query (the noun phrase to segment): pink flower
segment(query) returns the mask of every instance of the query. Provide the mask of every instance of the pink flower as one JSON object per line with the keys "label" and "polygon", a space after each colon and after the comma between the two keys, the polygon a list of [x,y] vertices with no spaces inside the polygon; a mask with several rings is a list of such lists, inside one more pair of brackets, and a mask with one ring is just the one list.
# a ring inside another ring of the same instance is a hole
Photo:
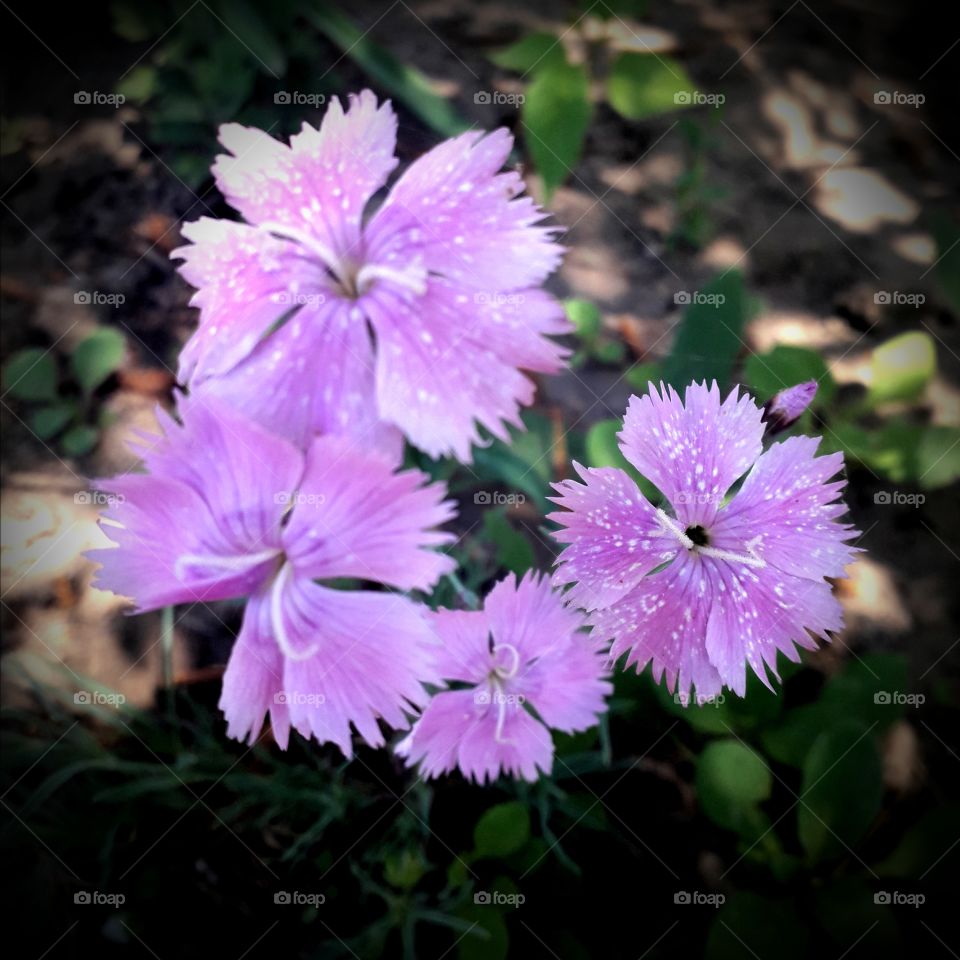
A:
{"label": "pink flower", "polygon": [[397,751],[412,764],[419,762],[422,775],[430,779],[459,767],[464,776],[480,783],[494,780],[502,773],[530,780],[551,772],[554,748],[548,727],[571,733],[593,727],[606,708],[604,698],[613,688],[605,678],[606,660],[596,643],[583,633],[584,617],[564,605],[547,581],[532,574],[518,583],[512,575],[498,583],[488,594],[483,611],[437,611],[433,620],[443,645],[438,657],[438,674],[447,681],[469,684],[469,688],[437,692]]}
{"label": "pink flower", "polygon": [[123,476],[100,484],[117,498],[105,515],[104,530],[119,546],[90,552],[101,565],[97,586],[134,599],[140,611],[175,604],[248,597],[242,624],[226,670],[221,701],[230,736],[254,742],[269,711],[275,740],[285,749],[291,725],[305,736],[336,743],[348,757],[351,753],[351,723],[369,745],[383,744],[378,718],[397,728],[408,725],[404,710],[427,701],[422,683],[437,680],[432,651],[437,639],[421,607],[399,594],[368,589],[348,591],[332,585],[338,578],[356,578],[401,590],[428,589],[454,564],[432,548],[449,541],[452,536],[431,530],[454,513],[441,484],[422,486],[425,476],[415,471],[395,473],[386,457],[360,451],[343,437],[317,437],[304,453],[219,402],[182,402],[183,427],[162,413],[163,437],[143,437],[147,474]]}
{"label": "pink flower", "polygon": [[201,309],[200,326],[181,354],[180,376],[195,391],[216,393],[289,438],[302,443],[313,432],[354,432],[364,444],[376,443],[398,453],[401,433],[433,457],[451,453],[468,461],[478,422],[495,436],[506,437],[505,422],[518,424],[519,408],[533,401],[534,385],[520,370],[556,372],[566,353],[546,336],[569,330],[561,306],[538,287],[561,259],[552,229],[536,225],[546,216],[523,192],[517,172],[499,173],[512,147],[508,131],[465,133],[434,148],[411,165],[376,210],[371,202],[395,168],[396,115],[366,90],[351,99],[346,113],[334,97],[318,131],[305,124],[288,146],[255,129],[228,123],[219,134],[229,153],[219,156],[213,170],[220,189],[247,224],[203,218],[183,228],[192,245],[175,250],[185,279],[198,288],[192,302]]}
{"label": "pink flower", "polygon": [[[565,528],[555,535],[566,546],[560,556],[557,583],[575,583],[566,598],[588,610],[599,639],[613,638],[611,658],[627,653],[626,665],[636,664],[638,671],[651,661],[654,677],[686,696],[693,684],[698,700],[716,696],[725,685],[744,695],[747,663],[769,687],[766,667],[776,676],[776,651],[798,661],[796,646],[815,649],[811,634],[824,636],[842,627],[841,608],[824,577],[841,577],[857,551],[846,543],[857,533],[837,519],[847,511],[839,497],[844,481],[826,482],[842,469],[842,454],[814,457],[820,439],[795,436],[761,453],[762,411],[750,397],[733,391],[722,404],[717,386],[690,384],[683,399],[671,388],[650,386],[648,396],[631,398],[620,437],[622,454],[665,496],[664,508],[653,507],[623,470],[577,468],[585,484],[568,480],[556,485],[561,496],[554,499],[567,510],[549,515]],[[727,500],[731,487],[746,473],[740,489]]]}

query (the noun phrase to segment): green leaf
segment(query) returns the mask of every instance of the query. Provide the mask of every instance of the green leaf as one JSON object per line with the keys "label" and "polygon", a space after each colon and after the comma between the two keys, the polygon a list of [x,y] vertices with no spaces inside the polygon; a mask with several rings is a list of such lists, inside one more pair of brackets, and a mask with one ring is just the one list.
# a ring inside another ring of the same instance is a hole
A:
{"label": "green leaf", "polygon": [[111,328],[103,328],[86,338],[78,344],[70,358],[72,373],[85,395],[90,395],[112,374],[122,366],[126,348],[125,339],[119,331]]}
{"label": "green leaf", "polygon": [[868,726],[875,722],[881,727],[888,726],[900,718],[905,708],[900,696],[910,693],[907,689],[907,662],[905,656],[898,654],[877,653],[862,656],[845,664],[842,670],[827,681],[821,694],[820,701],[825,706],[832,707],[837,715],[860,720]]}
{"label": "green leaf", "polygon": [[87,425],[79,425],[68,430],[61,438],[60,445],[65,453],[69,456],[82,456],[90,452],[96,445],[99,435],[96,429]]}
{"label": "green leaf", "polygon": [[839,718],[834,704],[813,703],[791,708],[785,712],[780,722],[760,731],[760,739],[764,749],[770,757],[778,762],[798,767],[802,766],[814,742],[823,730],[830,728]]}
{"label": "green leaf", "polygon": [[574,326],[576,334],[585,341],[592,342],[599,334],[602,327],[602,314],[595,304],[583,299],[569,299],[564,302],[564,307],[568,318]]}
{"label": "green leaf", "polygon": [[565,61],[564,47],[556,35],[544,32],[537,32],[526,36],[513,44],[492,54],[489,59],[495,64],[503,68],[525,74],[549,66],[554,63]]}
{"label": "green leaf", "polygon": [[505,857],[520,850],[530,837],[530,817],[526,806],[522,803],[515,801],[496,805],[486,810],[477,823],[474,830],[475,855],[482,857]]}
{"label": "green leaf", "polygon": [[420,851],[413,848],[406,848],[401,851],[392,854],[387,857],[384,864],[384,878],[390,885],[402,890],[412,890],[428,870],[428,864],[426,864]]}
{"label": "green leaf", "polygon": [[802,921],[793,904],[788,901],[776,901],[744,890],[734,894],[718,911],[711,925],[704,954],[705,960],[755,960],[759,957],[781,960],[805,960],[809,955],[809,936],[806,923]]}
{"label": "green leaf", "polygon": [[685,309],[669,356],[663,364],[663,377],[681,392],[693,380],[717,380],[722,389],[728,384],[737,355],[743,345],[742,337],[744,328],[753,311],[753,305],[747,294],[741,273],[732,270],[717,277],[703,291],[687,292],[691,302]]}
{"label": "green leaf", "polygon": [[871,382],[867,399],[874,404],[893,401],[902,401],[914,399],[921,394],[936,372],[936,349],[932,338],[926,332],[914,331],[898,336],[875,349],[871,359]]}
{"label": "green leaf", "polygon": [[890,855],[873,869],[879,876],[902,877],[922,877],[937,863],[956,841],[956,827],[960,819],[960,807],[953,805],[932,810],[910,828]]}
{"label": "green leaf", "polygon": [[458,960],[506,960],[509,952],[509,936],[507,927],[502,915],[497,908],[490,905],[470,905],[461,912],[461,916],[470,923],[469,932],[457,941]]}
{"label": "green leaf", "polygon": [[287,58],[283,46],[273,33],[272,28],[265,23],[254,5],[244,0],[225,0],[223,11],[223,19],[227,28],[254,59],[261,70],[278,79],[286,72]]}
{"label": "green leaf", "polygon": [[528,88],[522,110],[522,117],[526,146],[543,181],[544,191],[548,200],[557,187],[565,181],[579,160],[592,111],[589,99],[589,82],[585,66],[569,64],[565,61],[553,61],[538,71]]}
{"label": "green leaf", "polygon": [[30,401],[54,400],[57,396],[57,369],[55,361],[49,350],[38,348],[30,348],[19,351],[12,355],[4,366],[2,378],[4,392],[15,399]]}
{"label": "green leaf", "polygon": [[42,440],[50,439],[62,430],[70,421],[76,413],[76,407],[69,403],[60,403],[54,405],[42,407],[32,412],[28,418],[28,423],[32,431]]}
{"label": "green leaf", "polygon": [[822,885],[814,888],[814,912],[819,923],[840,949],[846,949],[855,943],[865,957],[903,957],[898,926],[890,907],[875,903],[873,887],[861,876],[848,876],[830,879]]}
{"label": "green leaf", "polygon": [[751,354],[744,364],[744,376],[747,384],[756,398],[762,403],[771,398],[782,389],[810,380],[818,381],[818,390],[814,402],[814,406],[824,406],[833,399],[836,391],[836,384],[823,358],[815,351],[797,346],[777,345],[772,351],[761,355]]}
{"label": "green leaf", "polygon": [[709,743],[698,760],[695,781],[701,806],[708,817],[720,826],[740,832],[754,832],[760,818],[756,805],[769,798],[772,787],[772,777],[766,761],[756,752],[734,738]]}
{"label": "green leaf", "polygon": [[689,105],[690,94],[697,88],[682,66],[670,57],[645,53],[626,52],[619,55],[611,66],[607,84],[607,97],[610,104],[620,115],[632,121],[673,111]]}
{"label": "green leaf", "polygon": [[865,835],[880,808],[883,787],[881,761],[869,728],[854,720],[844,720],[817,736],[803,765],[801,801],[798,805],[798,836],[810,860],[816,862],[829,857],[842,856]]}
{"label": "green leaf", "polygon": [[336,8],[322,1],[307,7],[303,12],[330,40],[361,67],[374,83],[399,100],[425,123],[440,135],[451,138],[470,126],[445,99],[435,93],[428,78],[416,69],[403,63],[373,41]]}
{"label": "green leaf", "polygon": [[533,567],[535,562],[535,557],[533,549],[528,539],[513,527],[501,509],[486,510],[484,517],[484,534],[495,545],[497,562],[499,566],[520,576]]}
{"label": "green leaf", "polygon": [[141,65],[135,68],[116,85],[116,92],[124,96],[129,100],[141,103],[149,99],[156,90],[158,78],[156,69],[150,66]]}

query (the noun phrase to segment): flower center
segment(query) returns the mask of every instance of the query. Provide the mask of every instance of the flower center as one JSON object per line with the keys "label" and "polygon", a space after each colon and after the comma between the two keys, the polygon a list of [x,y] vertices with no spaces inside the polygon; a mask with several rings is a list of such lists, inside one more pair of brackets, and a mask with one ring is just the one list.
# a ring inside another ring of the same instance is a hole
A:
{"label": "flower center", "polygon": [[708,532],[700,525],[688,527],[685,531],[685,534],[692,542],[694,546],[708,546],[710,541]]}

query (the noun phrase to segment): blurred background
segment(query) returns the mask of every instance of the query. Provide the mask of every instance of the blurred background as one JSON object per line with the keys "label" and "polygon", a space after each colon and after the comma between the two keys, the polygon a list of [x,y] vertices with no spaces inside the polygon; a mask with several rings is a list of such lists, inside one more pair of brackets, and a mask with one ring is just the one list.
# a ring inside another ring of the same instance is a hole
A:
{"label": "blurred background", "polygon": [[[324,3],[319,0],[124,0],[106,5],[3,2],[4,90],[2,111],[3,741],[4,940],[21,956],[223,957],[584,958],[739,958],[957,956],[957,746],[960,423],[960,139],[957,135],[959,30],[939,4],[741,0]],[[609,717],[589,734],[558,738],[554,775],[535,784],[466,785],[458,775],[425,786],[384,751],[359,750],[354,762],[299,738],[284,755],[266,734],[252,749],[228,740],[215,701],[241,610],[235,603],[204,604],[130,618],[119,599],[91,588],[85,550],[101,542],[88,478],[137,469],[125,441],[172,398],[177,353],[197,320],[169,258],[184,220],[231,215],[209,176],[220,122],[239,120],[283,137],[321,118],[326,100],[368,86],[398,109],[401,165],[458,131],[506,126],[517,136],[513,161],[564,232],[567,259],[550,284],[576,324],[571,371],[542,381],[524,434],[478,451],[473,468],[409,458],[449,484],[456,499],[460,593],[444,583],[428,602],[455,607],[509,571],[548,568],[556,551],[544,518],[550,481],[570,475],[570,461],[623,465],[613,437],[629,396],[653,377],[682,385],[697,376],[745,386],[762,402],[783,386],[816,377],[820,392],[797,429],[823,436],[822,449],[845,451],[850,513],[865,552],[838,586],[848,626],[832,645],[785,668],[778,697],[755,684],[745,698],[686,710],[644,676],[618,674]]]}

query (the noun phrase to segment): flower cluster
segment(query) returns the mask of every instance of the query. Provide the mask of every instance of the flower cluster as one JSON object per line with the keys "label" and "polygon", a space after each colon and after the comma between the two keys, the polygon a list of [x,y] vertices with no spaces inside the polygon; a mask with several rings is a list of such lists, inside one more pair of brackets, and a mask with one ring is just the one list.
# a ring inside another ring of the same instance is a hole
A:
{"label": "flower cluster", "polygon": [[840,454],[816,457],[817,440],[796,436],[761,452],[763,438],[793,423],[812,400],[816,384],[803,384],[774,398],[765,410],[735,391],[722,403],[716,385],[690,385],[683,400],[667,387],[630,401],[620,442],[624,455],[664,496],[660,507],[647,502],[625,471],[577,467],[583,480],[558,483],[561,553],[555,586],[537,575],[498,582],[479,610],[430,610],[408,593],[431,590],[456,564],[440,550],[454,539],[441,528],[456,513],[443,484],[400,466],[404,438],[430,455],[468,459],[481,430],[502,438],[534,391],[524,371],[556,372],[567,354],[550,336],[569,330],[560,305],[540,288],[562,252],[516,172],[500,172],[513,143],[506,132],[462,134],[417,159],[375,206],[395,166],[395,113],[366,90],[344,110],[334,99],[318,130],[307,126],[286,145],[258,130],[227,124],[214,173],[221,190],[245,222],[202,219],[183,229],[191,243],[174,252],[195,291],[200,326],[182,351],[177,419],[160,412],[160,434],[138,438],[146,472],[101,482],[113,496],[102,523],[116,547],[94,552],[100,586],[132,599],[139,610],[228,599],[245,599],[242,625],[227,665],[220,704],[231,736],[255,742],[267,717],[276,743],[285,748],[291,729],[352,754],[354,732],[371,747],[385,744],[383,725],[408,731],[397,752],[429,779],[456,769],[481,784],[506,774],[531,780],[553,769],[552,729],[573,733],[596,725],[611,689],[607,666],[621,656],[681,690],[709,698],[726,686],[743,695],[748,664],[766,683],[779,651],[790,657],[840,626],[840,611],[826,577],[839,577],[853,555],[851,528],[840,523]]}

